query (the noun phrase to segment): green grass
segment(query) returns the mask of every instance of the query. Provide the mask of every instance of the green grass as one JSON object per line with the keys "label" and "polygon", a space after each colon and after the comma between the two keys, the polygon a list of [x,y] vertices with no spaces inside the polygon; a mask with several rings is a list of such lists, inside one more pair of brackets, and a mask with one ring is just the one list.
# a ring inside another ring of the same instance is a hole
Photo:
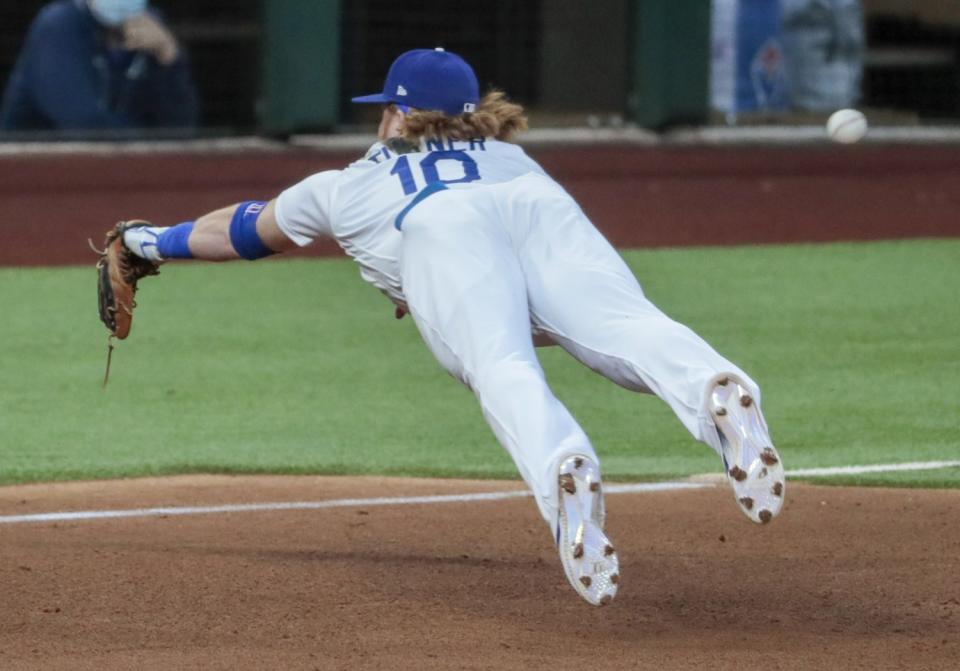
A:
{"label": "green grass", "polygon": [[[291,260],[218,265],[176,264],[144,282],[132,338],[117,344],[109,388],[99,388],[106,356],[106,335],[96,316],[93,269],[0,269],[0,483],[196,472],[363,473],[516,478],[514,466],[492,437],[471,394],[446,375],[423,346],[411,320],[394,321],[390,304],[357,277],[356,267],[347,260]],[[788,468],[959,458],[957,382],[960,378],[960,240],[931,241],[639,251],[625,253],[651,299],[749,372],[763,387],[765,413]],[[540,351],[551,384],[591,435],[610,479],[657,479],[716,470],[715,453],[691,439],[661,400],[629,393],[586,370],[557,348]],[[920,475],[872,476],[857,481],[960,486],[958,468]]]}

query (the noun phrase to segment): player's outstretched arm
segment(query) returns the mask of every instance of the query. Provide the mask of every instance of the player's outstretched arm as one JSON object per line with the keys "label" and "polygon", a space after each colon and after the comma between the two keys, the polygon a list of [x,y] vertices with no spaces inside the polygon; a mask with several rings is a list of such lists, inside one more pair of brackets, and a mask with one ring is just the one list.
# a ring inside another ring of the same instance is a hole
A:
{"label": "player's outstretched arm", "polygon": [[249,201],[211,212],[196,220],[171,227],[157,227],[143,220],[120,222],[107,233],[103,250],[97,250],[99,316],[113,338],[124,339],[130,333],[138,280],[157,273],[161,263],[172,258],[220,261],[243,258],[253,260],[292,248],[297,245],[278,226],[275,214],[275,202]]}
{"label": "player's outstretched arm", "polygon": [[269,201],[247,201],[210,212],[195,220],[168,227],[158,227],[146,221],[122,221],[108,231],[103,250],[98,250],[98,292],[101,319],[114,338],[124,339],[130,331],[138,279],[157,274],[160,264],[171,259],[195,259],[213,261],[241,259],[253,260],[308,244],[319,237],[333,237],[328,209],[331,190],[340,172],[331,170],[313,175],[284,191],[278,200],[283,200],[284,226],[280,225],[277,209],[278,199]]}
{"label": "player's outstretched arm", "polygon": [[297,246],[278,226],[275,214],[275,199],[268,202],[250,201],[232,205],[209,213],[192,222],[187,222],[171,227],[154,227],[145,222],[131,226],[124,232],[124,244],[137,256],[158,263],[170,259],[195,259],[213,261],[223,261],[243,258],[253,260],[275,253],[285,251]]}

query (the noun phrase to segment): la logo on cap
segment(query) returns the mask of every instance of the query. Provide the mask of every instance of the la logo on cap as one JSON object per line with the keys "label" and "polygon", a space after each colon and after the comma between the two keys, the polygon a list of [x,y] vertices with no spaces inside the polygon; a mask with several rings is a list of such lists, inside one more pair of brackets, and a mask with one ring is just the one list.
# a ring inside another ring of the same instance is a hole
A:
{"label": "la logo on cap", "polygon": [[406,89],[401,85],[398,85],[397,90],[397,95],[401,96],[405,96],[408,94]]}

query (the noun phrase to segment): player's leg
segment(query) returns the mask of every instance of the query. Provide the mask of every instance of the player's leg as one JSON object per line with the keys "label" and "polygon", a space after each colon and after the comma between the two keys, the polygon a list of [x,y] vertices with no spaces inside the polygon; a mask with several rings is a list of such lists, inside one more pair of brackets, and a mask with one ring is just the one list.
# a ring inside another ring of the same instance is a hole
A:
{"label": "player's leg", "polygon": [[598,460],[586,435],[549,388],[533,347],[526,293],[522,273],[507,236],[482,190],[437,193],[416,206],[403,221],[402,278],[407,305],[424,339],[441,364],[475,393],[486,419],[502,445],[507,449],[534,494],[542,515],[557,533],[561,559],[572,586],[591,604],[605,603],[615,595],[618,570],[617,558],[603,531],[603,513]]}
{"label": "player's leg", "polygon": [[742,511],[756,522],[766,522],[778,513],[783,502],[784,473],[760,410],[760,390],[743,370],[721,355],[689,328],[669,318],[645,297],[635,277],[617,253],[562,190],[540,180],[537,187],[524,186],[525,192],[537,195],[527,230],[522,263],[535,324],[580,361],[629,390],[654,393],[666,402],[693,436],[714,448],[723,458],[727,475]]}

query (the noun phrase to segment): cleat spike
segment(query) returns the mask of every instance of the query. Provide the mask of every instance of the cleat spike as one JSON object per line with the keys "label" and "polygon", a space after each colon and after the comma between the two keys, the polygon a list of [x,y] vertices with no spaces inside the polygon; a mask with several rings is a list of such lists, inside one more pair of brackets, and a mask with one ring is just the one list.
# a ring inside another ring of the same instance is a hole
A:
{"label": "cleat spike", "polygon": [[766,448],[761,452],[760,457],[765,465],[772,466],[780,462],[777,457],[775,452],[770,448]]}
{"label": "cleat spike", "polygon": [[582,457],[576,457],[574,460],[574,465],[576,469],[580,469],[582,467],[584,460]]}
{"label": "cleat spike", "polygon": [[579,559],[583,557],[584,552],[584,548],[582,543],[577,543],[574,547],[573,552],[573,556],[575,559]]}
{"label": "cleat spike", "polygon": [[608,544],[607,544],[604,549],[604,555],[607,556],[613,555],[615,551],[612,545]]}
{"label": "cleat spike", "polygon": [[735,465],[730,469],[729,474],[732,478],[738,482],[743,482],[747,477],[747,473],[742,469],[738,466]]}
{"label": "cleat spike", "polygon": [[748,394],[744,394],[740,399],[740,405],[743,407],[749,407],[752,405],[753,401],[752,397]]}
{"label": "cleat spike", "polygon": [[772,494],[778,497],[782,496],[783,488],[783,482],[777,482],[771,489]]}
{"label": "cleat spike", "polygon": [[616,585],[618,585],[620,580],[619,575],[620,574],[615,573],[610,576],[610,580],[611,584]]}
{"label": "cleat spike", "polygon": [[600,483],[596,482],[591,482],[589,488],[591,492],[598,492],[600,489]]}
{"label": "cleat spike", "polygon": [[576,494],[576,484],[572,474],[561,474],[559,477],[559,484],[562,489],[569,494]]}
{"label": "cleat spike", "polygon": [[761,523],[766,524],[770,522],[773,516],[769,510],[764,509],[760,511],[758,515]]}
{"label": "cleat spike", "polygon": [[592,583],[592,579],[588,576],[580,576],[579,580],[583,586],[588,588],[590,587]]}
{"label": "cleat spike", "polygon": [[738,500],[742,506],[748,510],[750,510],[753,508],[754,502],[752,498],[748,497],[743,497]]}
{"label": "cleat spike", "polygon": [[601,599],[599,603],[600,606],[605,606],[612,602],[613,596],[609,594],[605,594]]}

